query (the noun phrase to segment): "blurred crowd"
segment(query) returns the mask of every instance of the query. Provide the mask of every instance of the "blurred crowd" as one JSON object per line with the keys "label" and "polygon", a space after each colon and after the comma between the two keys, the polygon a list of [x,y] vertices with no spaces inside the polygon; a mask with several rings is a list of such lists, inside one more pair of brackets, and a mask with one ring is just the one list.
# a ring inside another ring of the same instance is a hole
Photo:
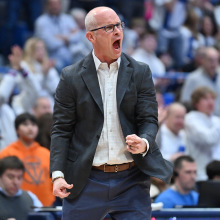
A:
{"label": "blurred crowd", "polygon": [[[61,72],[64,67],[76,63],[92,51],[92,46],[86,38],[84,20],[88,11],[97,6],[108,6],[114,9],[125,23],[123,47],[123,51],[139,61],[148,64],[151,70],[157,94],[159,130],[157,136],[156,141],[164,157],[174,163],[174,181],[170,186],[163,184],[160,180],[152,178],[151,196],[153,201],[161,201],[165,203],[164,207],[173,207],[177,205],[197,205],[198,201],[197,182],[210,179],[207,173],[207,167],[211,162],[220,160],[220,0],[85,0],[0,0],[0,158],[11,156],[16,156],[24,163],[25,169],[23,184],[19,183],[22,189],[30,191],[35,194],[44,206],[55,204],[55,199],[52,194],[52,184],[49,175],[50,130],[51,126],[55,91],[59,81]],[[0,192],[4,189],[3,178],[6,168],[0,174]],[[171,196],[179,204],[165,204]],[[47,196],[41,194],[46,190],[51,194]],[[18,169],[16,165],[10,169]]]}

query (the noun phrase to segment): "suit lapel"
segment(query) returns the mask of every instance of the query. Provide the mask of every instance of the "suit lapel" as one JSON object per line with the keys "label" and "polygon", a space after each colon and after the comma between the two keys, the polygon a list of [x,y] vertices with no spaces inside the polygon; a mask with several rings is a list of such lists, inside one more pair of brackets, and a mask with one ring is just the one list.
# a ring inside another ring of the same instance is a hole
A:
{"label": "suit lapel", "polygon": [[85,59],[85,60],[83,64],[83,68],[84,68],[81,75],[87,87],[93,98],[104,115],[103,107],[103,105],[102,98],[100,88],[98,80],[97,72],[96,71],[94,62],[92,57],[92,53],[90,53]]}
{"label": "suit lapel", "polygon": [[133,70],[131,67],[128,67],[129,62],[124,55],[123,53],[121,56],[121,61],[119,70],[118,74],[117,85],[116,93],[117,101],[117,106],[119,110],[119,107],[123,98],[129,83]]}
{"label": "suit lapel", "polygon": [[[85,59],[84,63],[83,64],[82,77],[90,93],[104,115],[102,98],[97,74],[91,52]],[[117,86],[116,92],[117,104],[118,109],[120,105],[125,93],[129,83],[133,70],[131,67],[128,67],[129,62],[123,54],[121,56],[121,61],[119,71],[118,73]]]}

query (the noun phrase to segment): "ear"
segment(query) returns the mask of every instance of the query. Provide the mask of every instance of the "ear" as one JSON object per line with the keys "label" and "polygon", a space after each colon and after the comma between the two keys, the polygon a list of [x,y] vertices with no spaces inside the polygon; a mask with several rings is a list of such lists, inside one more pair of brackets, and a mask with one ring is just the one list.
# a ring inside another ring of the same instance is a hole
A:
{"label": "ear", "polygon": [[96,39],[94,33],[90,32],[87,32],[86,35],[87,39],[93,44]]}

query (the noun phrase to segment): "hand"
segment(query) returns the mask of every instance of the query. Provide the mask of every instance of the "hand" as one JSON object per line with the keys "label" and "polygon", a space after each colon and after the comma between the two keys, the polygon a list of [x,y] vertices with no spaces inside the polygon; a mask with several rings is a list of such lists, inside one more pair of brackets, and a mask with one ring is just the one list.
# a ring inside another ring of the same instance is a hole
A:
{"label": "hand", "polygon": [[55,62],[52,60],[48,60],[44,62],[43,61],[42,70],[44,75],[47,75],[50,68],[54,67],[55,66]]}
{"label": "hand", "polygon": [[147,145],[146,147],[146,142],[142,139],[136,135],[134,134],[130,135],[129,134],[126,138],[127,148],[127,150],[133,154],[137,154],[144,153],[146,151]]}
{"label": "hand", "polygon": [[178,152],[174,154],[173,154],[170,159],[170,161],[174,162],[177,158],[184,155],[186,153],[182,152]]}
{"label": "hand", "polygon": [[66,184],[68,183],[64,180],[66,179],[60,178],[59,178],[55,180],[53,184],[53,194],[58,197],[63,198],[64,198],[70,195],[70,192],[66,192],[68,191],[65,189],[69,189],[73,188],[73,184]]}
{"label": "hand", "polygon": [[63,41],[66,46],[70,45],[69,44],[69,38],[67,36],[63,35],[56,35],[57,38]]}
{"label": "hand", "polygon": [[20,64],[22,60],[23,55],[22,54],[22,49],[18,46],[16,45],[11,48],[11,53],[8,57],[8,58],[10,62],[11,67],[14,69],[19,71],[21,68]]}

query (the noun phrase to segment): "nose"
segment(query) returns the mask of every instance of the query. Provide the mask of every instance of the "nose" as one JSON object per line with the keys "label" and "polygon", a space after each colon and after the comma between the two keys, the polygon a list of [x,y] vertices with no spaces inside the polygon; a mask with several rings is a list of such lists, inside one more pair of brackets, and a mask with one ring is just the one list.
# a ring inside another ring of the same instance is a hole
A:
{"label": "nose", "polygon": [[14,179],[14,185],[17,186],[19,185],[21,181],[19,180],[21,179],[15,178]]}
{"label": "nose", "polygon": [[114,34],[118,34],[122,31],[119,27],[115,26],[114,29],[113,33],[114,31]]}

